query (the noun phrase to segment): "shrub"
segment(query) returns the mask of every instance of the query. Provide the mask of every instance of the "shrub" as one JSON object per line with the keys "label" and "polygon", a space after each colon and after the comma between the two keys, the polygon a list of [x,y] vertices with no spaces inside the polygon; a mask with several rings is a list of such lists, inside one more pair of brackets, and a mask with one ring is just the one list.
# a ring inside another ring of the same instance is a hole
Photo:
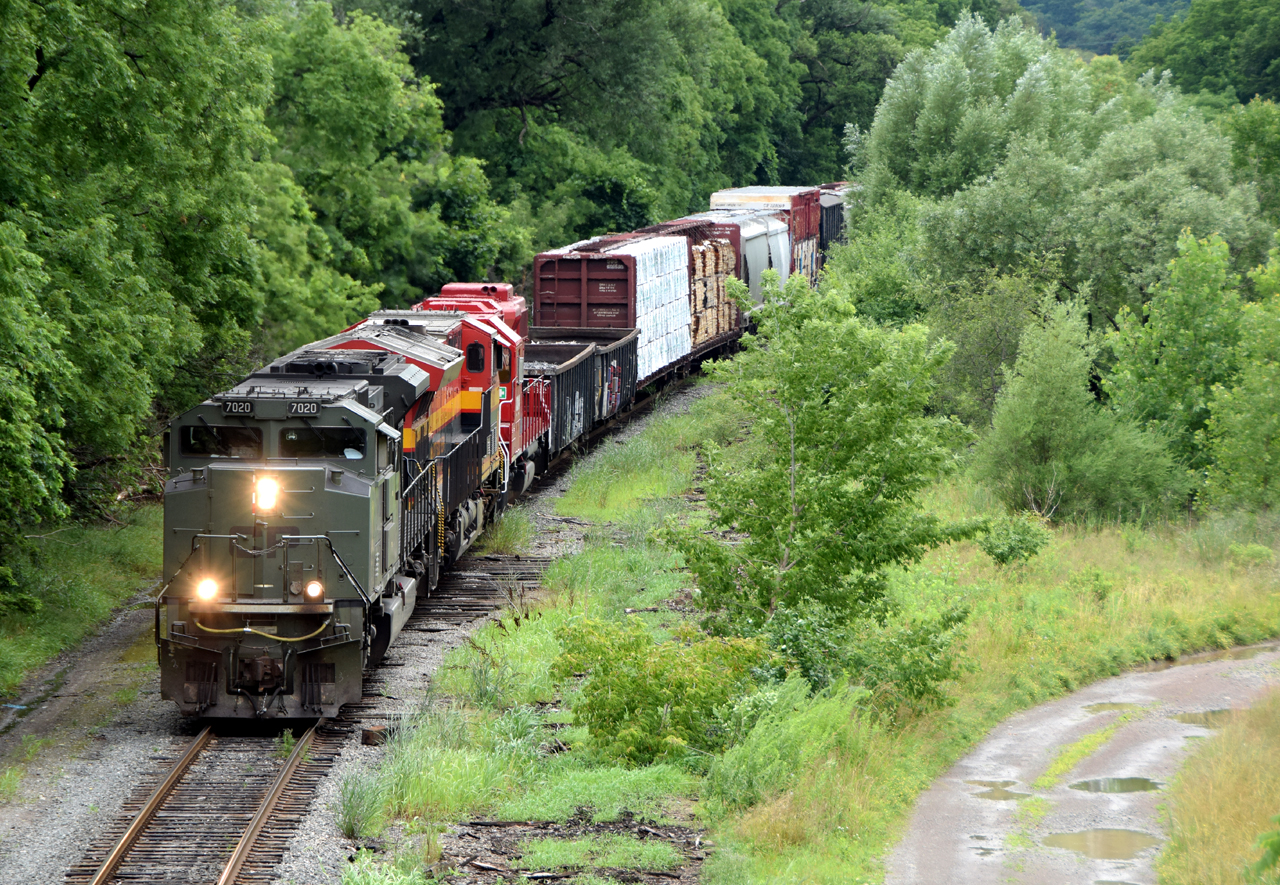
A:
{"label": "shrub", "polygon": [[864,623],[847,648],[849,674],[872,692],[876,705],[888,714],[900,708],[920,710],[949,703],[949,699],[941,684],[959,677],[961,665],[957,641],[961,638],[960,631],[969,614],[968,608],[956,606],[944,611],[936,618],[915,618],[881,625],[874,622]]}
{"label": "shrub", "polygon": [[1229,557],[1232,563],[1238,566],[1246,568],[1255,567],[1260,567],[1272,564],[1275,559],[1274,553],[1270,548],[1263,545],[1254,543],[1246,544],[1238,544],[1234,543],[1229,546]]}
{"label": "shrub", "polygon": [[1029,324],[1022,337],[1015,370],[998,397],[991,430],[980,443],[974,466],[978,478],[991,487],[1009,509],[1031,509],[1044,518],[1104,516],[1129,519],[1184,499],[1189,487],[1183,472],[1178,470],[1160,437],[1099,408],[1090,389],[1090,377],[1098,347],[1087,331],[1083,306],[1078,302],[1056,303],[1048,300],[1042,305],[1043,321]]}
{"label": "shrub", "polygon": [[574,710],[575,720],[586,727],[604,754],[635,764],[682,756],[690,749],[712,753],[723,748],[724,732],[716,727],[715,711],[751,685],[751,671],[765,660],[765,652],[758,640],[706,638],[689,627],[682,628],[674,641],[657,643],[640,623],[632,621],[620,626],[587,618],[565,627],[559,636],[565,650],[552,671],[563,678],[583,673],[586,678]]}
{"label": "shrub", "polygon": [[805,601],[796,609],[780,605],[761,633],[771,649],[785,661],[789,668],[798,671],[815,691],[825,688],[843,672],[845,665],[845,654],[840,645],[841,627],[831,611],[822,605]]}
{"label": "shrub", "polygon": [[1003,517],[993,520],[985,536],[978,540],[979,547],[999,566],[1005,566],[1015,562],[1026,561],[1039,552],[1052,538],[1052,533],[1044,526],[1043,521],[1037,514],[1025,512],[1013,517]]}

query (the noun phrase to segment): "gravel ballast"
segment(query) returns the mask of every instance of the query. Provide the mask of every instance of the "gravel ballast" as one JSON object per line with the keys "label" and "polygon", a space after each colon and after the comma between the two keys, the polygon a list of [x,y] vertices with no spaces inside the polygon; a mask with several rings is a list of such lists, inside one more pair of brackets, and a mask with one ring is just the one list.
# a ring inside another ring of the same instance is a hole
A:
{"label": "gravel ballast", "polygon": [[[0,708],[0,772],[17,765],[24,773],[13,800],[0,804],[0,885],[60,882],[96,837],[109,827],[127,797],[151,766],[150,759],[186,745],[198,730],[196,722],[181,719],[174,705],[160,700],[149,591],[142,591],[94,636],[29,679],[12,707]],[[329,776],[323,782],[278,871],[277,881],[304,885],[339,882],[350,857],[358,847],[339,834],[333,812],[343,778],[376,768],[383,749],[361,745],[358,732],[346,745]],[[398,642],[388,653],[381,686],[384,696],[379,713],[394,716],[411,712],[423,698],[445,655],[488,619],[480,619],[462,627],[431,634],[430,642]],[[554,515],[554,504],[570,483],[571,470],[561,466],[521,500],[520,506],[533,517],[537,533],[528,555],[557,558],[583,549],[583,525]],[[655,414],[681,413],[708,388],[689,386],[664,399],[650,414],[639,417],[609,437],[621,441],[639,432]]]}

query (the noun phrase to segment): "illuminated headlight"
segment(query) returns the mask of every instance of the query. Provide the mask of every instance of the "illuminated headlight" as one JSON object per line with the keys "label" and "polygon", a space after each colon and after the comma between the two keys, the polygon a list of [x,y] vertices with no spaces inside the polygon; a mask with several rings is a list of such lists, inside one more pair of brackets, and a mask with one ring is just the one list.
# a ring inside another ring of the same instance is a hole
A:
{"label": "illuminated headlight", "polygon": [[268,477],[257,479],[255,490],[255,506],[258,511],[269,511],[275,508],[279,493],[279,484],[275,479]]}
{"label": "illuminated headlight", "polygon": [[215,580],[207,578],[200,581],[196,590],[197,596],[202,600],[208,601],[213,599],[217,595],[218,587]]}
{"label": "illuminated headlight", "polygon": [[305,586],[305,594],[310,599],[317,600],[323,597],[324,589],[323,584],[317,580],[311,580]]}

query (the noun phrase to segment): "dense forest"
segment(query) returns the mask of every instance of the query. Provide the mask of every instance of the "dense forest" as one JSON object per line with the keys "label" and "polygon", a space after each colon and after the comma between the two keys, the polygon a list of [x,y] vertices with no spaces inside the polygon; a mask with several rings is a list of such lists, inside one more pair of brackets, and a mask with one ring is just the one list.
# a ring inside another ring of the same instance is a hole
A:
{"label": "dense forest", "polygon": [[[1017,508],[1039,487],[1048,512],[1133,514],[1219,495],[1271,506],[1275,489],[1258,454],[1272,439],[1257,400],[1272,388],[1275,258],[1267,258],[1280,217],[1280,11],[1262,0],[1197,0],[1119,57],[1085,58],[1044,36],[1013,0],[806,0],[647,0],[643,2],[380,0],[362,3],[194,0],[14,2],[1,6],[0,85],[0,484],[0,560],[17,564],[31,526],[64,516],[107,516],[118,503],[155,489],[156,438],[166,419],[259,362],[381,306],[401,306],[453,279],[520,279],[535,250],[604,231],[627,229],[703,207],[711,190],[734,185],[857,180],[850,244],[832,262],[822,290],[886,329],[921,323],[955,352],[939,365],[928,412],[961,422],[980,438],[978,461]],[[1038,402],[1072,402],[1078,414],[1052,429],[1036,425]],[[6,566],[11,605],[24,604]],[[1138,463],[1132,477],[1101,471]]]}

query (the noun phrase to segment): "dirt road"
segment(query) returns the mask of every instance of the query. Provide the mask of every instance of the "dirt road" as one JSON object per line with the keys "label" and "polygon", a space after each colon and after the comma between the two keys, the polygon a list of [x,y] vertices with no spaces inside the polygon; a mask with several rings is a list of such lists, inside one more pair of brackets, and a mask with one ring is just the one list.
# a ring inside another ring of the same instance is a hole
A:
{"label": "dirt road", "polygon": [[[979,746],[944,775],[920,799],[905,837],[886,859],[888,885],[1032,883],[1036,885],[1156,883],[1153,862],[1164,839],[1158,809],[1164,798],[1162,790],[1198,739],[1209,737],[1230,711],[1244,709],[1268,691],[1280,687],[1280,644],[1274,643],[1183,659],[1178,664],[1105,680],[1063,698],[1016,715],[997,727]],[[1054,783],[1036,784],[1062,752],[1075,745],[1083,757]],[[1088,753],[1088,735],[1101,744]]]}

